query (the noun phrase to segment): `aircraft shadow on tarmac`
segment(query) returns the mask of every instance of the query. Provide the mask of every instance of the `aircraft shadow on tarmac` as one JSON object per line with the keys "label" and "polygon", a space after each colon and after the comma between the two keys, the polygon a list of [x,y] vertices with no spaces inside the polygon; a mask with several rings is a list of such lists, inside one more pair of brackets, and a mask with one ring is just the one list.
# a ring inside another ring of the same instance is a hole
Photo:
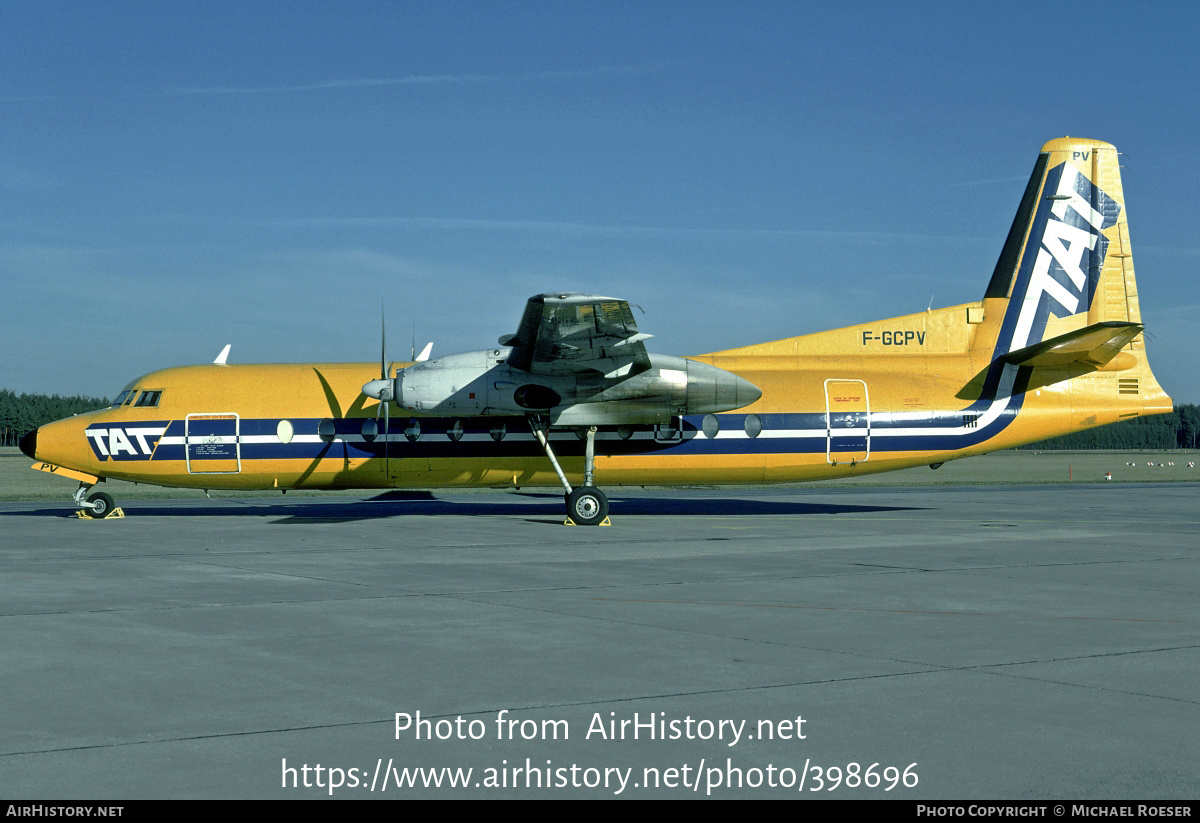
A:
{"label": "aircraft shadow on tarmac", "polygon": [[[273,517],[276,524],[327,522],[374,519],[407,515],[502,516],[549,518],[546,522],[562,523],[563,519],[563,494],[548,492],[507,494],[504,500],[439,499],[429,492],[387,492],[364,500],[302,498],[292,501],[267,502],[261,498],[235,499],[198,503],[169,500],[131,501],[123,507],[129,517],[232,517],[240,516]],[[928,507],[772,500],[730,497],[611,497],[611,516],[718,516],[723,517],[801,515],[836,515],[919,510]],[[7,511],[9,516],[75,517],[75,509],[58,507]]]}

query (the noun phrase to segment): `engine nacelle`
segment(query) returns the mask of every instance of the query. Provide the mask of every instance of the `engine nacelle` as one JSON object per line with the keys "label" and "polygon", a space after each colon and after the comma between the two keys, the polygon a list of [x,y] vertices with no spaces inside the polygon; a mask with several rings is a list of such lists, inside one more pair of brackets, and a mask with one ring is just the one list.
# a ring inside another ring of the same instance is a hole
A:
{"label": "engine nacelle", "polygon": [[465,416],[506,416],[531,412],[546,414],[554,426],[617,425],[667,423],[676,415],[724,412],[751,404],[761,396],[761,390],[742,378],[708,364],[664,355],[650,355],[650,368],[629,376],[607,377],[593,370],[563,375],[532,374],[515,368],[508,363],[509,348],[451,355],[408,366],[393,379],[372,381],[364,386],[364,393],[382,400],[390,388],[392,398],[400,406],[417,414]]}

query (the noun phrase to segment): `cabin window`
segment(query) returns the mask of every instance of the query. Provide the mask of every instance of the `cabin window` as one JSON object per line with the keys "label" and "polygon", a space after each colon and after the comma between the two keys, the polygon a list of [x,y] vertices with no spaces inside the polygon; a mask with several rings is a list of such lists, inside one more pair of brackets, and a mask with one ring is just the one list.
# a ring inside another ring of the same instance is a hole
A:
{"label": "cabin window", "polygon": [[318,425],[318,436],[323,442],[330,443],[333,441],[336,435],[336,428],[332,419],[327,418],[321,420]]}
{"label": "cabin window", "polygon": [[142,392],[134,406],[139,407],[157,407],[163,390],[148,390]]}
{"label": "cabin window", "polygon": [[708,414],[703,418],[702,425],[703,434],[708,438],[715,438],[719,432],[720,424],[716,416],[712,414]]}
{"label": "cabin window", "polygon": [[277,439],[282,443],[287,444],[292,440],[294,433],[294,428],[290,421],[285,419],[278,422],[277,429]]}

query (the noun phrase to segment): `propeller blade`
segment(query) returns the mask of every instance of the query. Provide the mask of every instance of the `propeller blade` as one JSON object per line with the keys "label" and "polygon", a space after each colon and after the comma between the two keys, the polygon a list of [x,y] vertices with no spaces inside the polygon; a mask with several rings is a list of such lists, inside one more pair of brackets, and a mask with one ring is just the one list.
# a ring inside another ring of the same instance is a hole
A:
{"label": "propeller blade", "polygon": [[[393,364],[387,361],[386,346],[386,321],[381,308],[381,333],[380,378],[369,381],[363,385],[362,392],[365,396],[380,400],[381,404],[385,404],[394,397],[394,384],[390,377]],[[380,411],[377,410],[377,418]]]}

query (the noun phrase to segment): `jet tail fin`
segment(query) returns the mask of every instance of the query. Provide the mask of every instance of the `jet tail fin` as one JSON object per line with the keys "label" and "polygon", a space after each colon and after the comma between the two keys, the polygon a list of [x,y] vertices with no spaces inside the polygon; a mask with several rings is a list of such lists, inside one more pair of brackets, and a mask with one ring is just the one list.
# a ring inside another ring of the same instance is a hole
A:
{"label": "jet tail fin", "polygon": [[[985,295],[982,315],[1002,318],[991,335],[977,342],[990,348],[992,365],[988,384],[999,388],[1007,367],[1058,369],[1079,376],[1098,371],[1119,373],[1090,385],[1093,397],[1112,396],[1127,414],[1171,411],[1171,402],[1152,375],[1147,360],[1117,149],[1108,143],[1076,138],[1061,138],[1048,142],[1042,149]],[[1137,394],[1141,408],[1133,412],[1131,400]]]}
{"label": "jet tail fin", "polygon": [[[1008,299],[996,351],[998,357],[1018,352],[1057,336],[1105,323],[1141,324],[1117,151],[1112,145],[1094,140],[1063,138],[1048,142],[1042,149],[984,298]],[[1127,344],[1140,352],[1141,338],[1135,335]]]}

